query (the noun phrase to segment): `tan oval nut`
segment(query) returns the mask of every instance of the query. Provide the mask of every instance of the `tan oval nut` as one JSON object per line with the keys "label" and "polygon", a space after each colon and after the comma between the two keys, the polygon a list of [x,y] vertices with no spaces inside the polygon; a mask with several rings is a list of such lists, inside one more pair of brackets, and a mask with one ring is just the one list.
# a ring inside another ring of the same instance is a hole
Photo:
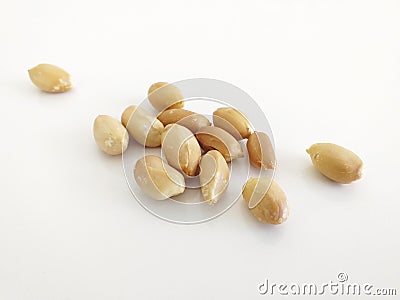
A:
{"label": "tan oval nut", "polygon": [[264,170],[269,169],[275,169],[276,165],[276,161],[275,154],[272,144],[268,135],[262,132],[253,132],[249,137],[246,145],[247,147],[249,159],[251,164],[256,167]]}
{"label": "tan oval nut", "polygon": [[61,68],[54,65],[48,64],[40,64],[35,67],[29,70],[28,71],[30,78],[34,85],[44,92],[57,93],[65,92],[71,89],[72,85],[70,75],[66,71]]}
{"label": "tan oval nut", "polygon": [[202,158],[200,162],[200,172],[199,176],[202,194],[205,201],[209,202],[210,205],[214,205],[221,198],[223,194],[226,190],[229,184],[229,168],[224,158],[221,153],[216,150],[211,150],[205,154]]}
{"label": "tan oval nut", "polygon": [[118,155],[122,153],[127,149],[129,141],[129,136],[127,131],[123,125],[117,120],[110,116],[104,115],[99,115],[95,120],[93,126],[93,132],[95,140],[100,149],[104,152],[110,155]]}
{"label": "tan oval nut", "polygon": [[142,158],[137,161],[134,170],[134,177],[141,190],[150,197],[156,200],[163,200],[183,193],[185,189],[185,183],[183,175],[163,161],[159,156],[149,155]]}
{"label": "tan oval nut", "polygon": [[362,177],[362,172],[363,162],[356,154],[349,150],[336,144],[328,143],[316,143],[306,150],[310,156],[313,164],[320,173],[332,180],[339,183],[347,184],[359,179]]}
{"label": "tan oval nut", "polygon": [[151,85],[148,91],[148,98],[150,103],[158,110],[162,111],[166,109],[178,108],[182,108],[184,105],[183,97],[180,90],[175,86],[166,82],[159,82]]}
{"label": "tan oval nut", "polygon": [[258,203],[254,208],[250,208],[250,212],[256,217],[258,221],[271,224],[280,224],[287,220],[289,214],[289,210],[285,193],[275,181],[268,178],[250,178],[243,187],[242,193],[243,197],[247,204],[252,203]]}
{"label": "tan oval nut", "polygon": [[136,106],[137,105],[133,105],[126,108],[123,113],[121,117],[122,124],[126,127],[128,131],[135,140],[141,144],[147,147],[159,147],[161,144],[161,135],[164,129],[163,124],[157,119],[144,109]]}
{"label": "tan oval nut", "polygon": [[165,127],[169,124],[176,123],[185,127],[192,131],[195,134],[200,128],[211,125],[210,121],[204,116],[191,111],[190,111],[184,109],[178,108],[176,109],[170,109],[166,110],[159,114],[157,118],[162,122]]}
{"label": "tan oval nut", "polygon": [[201,146],[206,152],[214,149],[219,151],[223,156],[228,163],[233,159],[243,157],[243,151],[240,144],[234,137],[224,130],[218,127],[210,126],[201,128],[196,134],[196,137],[199,142]]}
{"label": "tan oval nut", "polygon": [[252,132],[250,124],[248,120],[241,112],[234,108],[228,107],[223,107],[217,109],[213,114],[213,122],[214,126],[222,128],[233,136],[238,140],[244,139],[249,137]]}
{"label": "tan oval nut", "polygon": [[201,149],[196,138],[190,130],[178,124],[170,124],[166,126],[161,138],[162,150],[169,164],[173,167],[184,172],[187,176],[194,176],[197,174],[199,162],[201,157]]}

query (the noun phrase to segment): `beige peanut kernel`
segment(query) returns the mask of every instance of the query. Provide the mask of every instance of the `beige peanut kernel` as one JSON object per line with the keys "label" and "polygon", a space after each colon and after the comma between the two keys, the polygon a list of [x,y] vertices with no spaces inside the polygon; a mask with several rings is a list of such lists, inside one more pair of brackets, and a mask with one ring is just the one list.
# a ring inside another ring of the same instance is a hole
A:
{"label": "beige peanut kernel", "polygon": [[248,205],[251,213],[256,217],[258,221],[271,224],[281,224],[288,218],[289,210],[285,193],[277,183],[269,178],[265,177],[260,178],[250,178],[243,187],[242,194],[244,199]]}
{"label": "beige peanut kernel", "polygon": [[54,65],[48,64],[40,64],[27,71],[33,84],[41,90],[45,92],[54,93],[58,93],[65,92],[71,89],[72,85],[70,75],[66,71],[61,68]]}
{"label": "beige peanut kernel", "polygon": [[110,116],[104,115],[99,115],[95,120],[93,126],[93,132],[95,140],[100,149],[106,153],[112,155],[118,155],[122,153],[127,149],[129,141],[129,136],[127,131],[123,125],[116,119]]}
{"label": "beige peanut kernel", "polygon": [[212,205],[219,201],[223,194],[226,190],[229,184],[229,168],[226,161],[220,152],[216,150],[211,150],[204,155],[201,160],[200,165],[200,170],[199,179],[200,177],[201,190],[204,200],[208,202]]}
{"label": "beige peanut kernel", "polygon": [[185,189],[185,181],[183,175],[165,162],[158,156],[153,155],[149,155],[142,158],[137,161],[134,170],[134,178],[141,190],[150,197],[156,200],[163,200],[183,193]]}
{"label": "beige peanut kernel", "polygon": [[184,105],[183,97],[179,88],[172,84],[165,82],[159,82],[151,85],[148,91],[148,100],[157,110],[162,111],[166,109],[178,108],[182,108]]}
{"label": "beige peanut kernel", "polygon": [[210,121],[204,116],[200,114],[180,108],[170,109],[166,110],[159,114],[157,118],[162,122],[165,127],[169,124],[176,123],[185,127],[192,131],[195,134],[200,128],[211,125]]}
{"label": "beige peanut kernel", "polygon": [[251,128],[250,123],[246,117],[238,110],[234,108],[228,107],[223,107],[217,109],[213,114],[213,122],[214,126],[222,128],[233,136],[238,140],[248,138],[252,132]]}
{"label": "beige peanut kernel", "polygon": [[262,132],[253,132],[249,137],[246,145],[247,147],[249,159],[250,163],[254,166],[261,169],[275,169],[276,165],[276,161],[275,154],[272,144],[268,135]]}
{"label": "beige peanut kernel", "polygon": [[126,127],[131,136],[139,143],[148,147],[159,147],[161,144],[161,135],[164,130],[163,124],[156,118],[144,109],[135,105],[131,105],[125,109],[121,117],[122,124]]}
{"label": "beige peanut kernel", "polygon": [[242,148],[238,141],[234,137],[224,130],[218,127],[211,126],[207,126],[202,128],[196,133],[196,137],[198,140],[201,146],[205,151],[209,151],[214,149],[219,151],[223,156],[228,163],[235,158],[239,158],[244,156]]}
{"label": "beige peanut kernel", "polygon": [[340,183],[347,184],[359,179],[362,177],[362,172],[363,162],[356,154],[349,150],[336,144],[328,143],[316,143],[306,150],[310,157],[315,168],[322,174],[333,181]]}

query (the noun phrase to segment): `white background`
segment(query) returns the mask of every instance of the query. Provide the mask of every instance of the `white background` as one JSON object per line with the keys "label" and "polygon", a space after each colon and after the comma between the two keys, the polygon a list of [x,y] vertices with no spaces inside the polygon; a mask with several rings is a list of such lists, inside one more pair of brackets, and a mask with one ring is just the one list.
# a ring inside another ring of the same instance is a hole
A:
{"label": "white background", "polygon": [[[1,112],[0,183],[0,300],[57,299],[252,299],[272,297],[258,295],[257,286],[267,278],[275,283],[307,282],[324,283],[335,279],[339,272],[347,272],[350,282],[371,283],[377,287],[396,288],[400,294],[399,190],[400,36],[400,1],[100,1],[0,0],[0,90]],[[159,81],[174,81],[196,77],[216,78],[229,82],[247,91],[264,110],[274,131],[279,167],[276,178],[287,193],[291,211],[288,221],[279,227],[260,224],[253,218],[242,200],[218,219],[200,225],[188,226],[167,223],[146,212],[132,197],[125,182],[120,157],[108,157],[98,150],[92,138],[92,122],[97,114],[108,114],[118,117],[124,108],[143,99],[150,84]],[[361,156],[365,163],[365,176],[361,181],[345,186],[334,184],[323,178],[313,168],[305,150],[311,143],[329,141],[348,147]],[[42,93],[30,83],[27,70],[41,62],[52,63],[63,67],[73,75],[75,88],[68,93],[56,95]]]}

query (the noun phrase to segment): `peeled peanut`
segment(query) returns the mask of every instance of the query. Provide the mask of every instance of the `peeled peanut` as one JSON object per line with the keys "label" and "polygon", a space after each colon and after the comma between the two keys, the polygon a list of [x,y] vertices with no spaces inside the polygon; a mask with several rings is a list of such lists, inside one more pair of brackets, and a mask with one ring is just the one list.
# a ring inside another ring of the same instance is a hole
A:
{"label": "peeled peanut", "polygon": [[361,178],[362,172],[363,162],[356,154],[349,150],[336,144],[328,143],[316,143],[306,150],[310,156],[313,164],[321,174],[336,182],[346,184],[350,183]]}
{"label": "peeled peanut", "polygon": [[93,126],[93,132],[95,140],[100,149],[106,153],[112,155],[118,155],[124,152],[127,148],[129,141],[129,136],[127,131],[123,125],[117,120],[109,116],[105,115],[99,115],[95,120]]}
{"label": "peeled peanut", "polygon": [[248,205],[251,213],[256,217],[258,221],[271,224],[280,224],[287,220],[289,212],[286,196],[284,192],[276,182],[268,178],[250,178],[243,187],[242,194],[244,199]]}
{"label": "peeled peanut", "polygon": [[268,135],[262,132],[253,132],[249,137],[247,143],[247,147],[250,163],[254,166],[258,168],[265,169],[275,169],[276,163],[275,153],[272,145]]}
{"label": "peeled peanut", "polygon": [[159,114],[157,118],[162,122],[164,126],[169,124],[176,123],[185,127],[192,131],[195,134],[200,128],[211,125],[210,121],[204,116],[200,114],[194,112],[179,108],[175,109],[170,109],[166,110]]}
{"label": "peeled peanut", "polygon": [[64,70],[59,67],[49,64],[40,64],[35,67],[29,70],[28,71],[31,81],[41,90],[46,92],[55,93],[65,92],[71,89],[72,85],[70,75]]}
{"label": "peeled peanut", "polygon": [[164,127],[162,123],[143,108],[132,105],[125,109],[121,117],[122,124],[123,124],[134,139],[141,144],[150,147],[159,147],[161,144],[161,135],[164,129]]}
{"label": "peeled peanut", "polygon": [[179,89],[175,86],[166,82],[159,82],[151,85],[148,91],[148,98],[150,103],[157,109],[161,111],[168,109],[177,108],[181,108],[184,106],[183,97]]}
{"label": "peeled peanut", "polygon": [[243,152],[240,144],[234,137],[224,130],[218,127],[211,126],[207,126],[202,128],[196,133],[196,137],[199,142],[201,146],[205,151],[209,151],[214,149],[219,151],[223,156],[228,163],[233,159],[243,157]]}
{"label": "peeled peanut", "polygon": [[205,154],[202,158],[200,162],[200,172],[199,177],[201,186],[201,190],[204,200],[208,202],[211,205],[215,204],[221,197],[227,188],[229,183],[229,168],[224,158],[221,153],[216,150],[211,150]]}
{"label": "peeled peanut", "polygon": [[170,124],[165,127],[161,137],[162,150],[169,164],[178,170],[182,170],[186,175],[193,176],[197,174],[198,167],[201,156],[201,149],[196,138],[189,129],[178,124]]}
{"label": "peeled peanut", "polygon": [[222,128],[233,136],[238,140],[249,137],[252,131],[251,128],[250,123],[246,117],[242,113],[236,109],[229,107],[223,107],[217,109],[213,114],[213,122],[214,126]]}
{"label": "peeled peanut", "polygon": [[156,200],[163,200],[179,194],[183,193],[185,189],[185,181],[183,175],[163,161],[159,156],[149,155],[142,158],[137,161],[134,170],[134,177],[138,185],[146,195]]}

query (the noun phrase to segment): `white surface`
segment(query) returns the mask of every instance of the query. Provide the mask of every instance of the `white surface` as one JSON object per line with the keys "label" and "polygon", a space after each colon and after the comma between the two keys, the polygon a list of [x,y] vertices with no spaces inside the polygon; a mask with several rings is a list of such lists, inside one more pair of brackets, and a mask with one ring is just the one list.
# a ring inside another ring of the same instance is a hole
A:
{"label": "white surface", "polygon": [[[122,1],[103,2],[70,0],[66,2],[14,0],[0,2],[0,66],[1,136],[0,159],[1,172],[0,229],[0,299],[249,299],[258,298],[257,286],[266,278],[276,282],[325,282],[336,279],[337,272],[346,272],[352,282],[369,282],[378,287],[400,288],[399,235],[399,177],[400,17],[400,2],[394,1]],[[107,157],[98,150],[92,138],[91,125],[97,113],[118,116],[127,105],[142,100],[150,84],[157,81],[173,81],[195,77],[207,77],[225,80],[245,90],[263,107],[274,132],[280,166],[276,178],[287,193],[291,210],[287,223],[277,227],[258,224],[241,201],[223,216],[205,224],[186,226],[167,223],[146,212],[131,196],[124,179],[119,157]],[[348,186],[336,185],[324,179],[313,169],[304,149],[318,140],[334,142],[354,150],[366,163],[364,180]],[[29,81],[26,70],[42,61],[62,66],[74,76],[75,88],[71,92],[55,95],[40,93]]]}

